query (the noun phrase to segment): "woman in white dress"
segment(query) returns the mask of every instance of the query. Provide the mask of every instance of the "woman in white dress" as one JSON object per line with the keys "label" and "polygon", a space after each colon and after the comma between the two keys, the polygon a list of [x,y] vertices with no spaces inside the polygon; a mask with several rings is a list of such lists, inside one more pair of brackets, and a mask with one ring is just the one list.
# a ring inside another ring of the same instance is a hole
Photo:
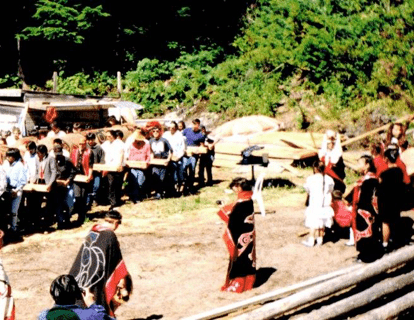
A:
{"label": "woman in white dress", "polygon": [[307,246],[312,247],[315,245],[315,239],[317,245],[322,245],[325,227],[331,228],[333,221],[334,212],[331,206],[332,198],[332,193],[334,189],[334,180],[328,175],[324,173],[325,169],[325,165],[322,161],[318,161],[313,164],[314,173],[312,176],[308,177],[304,186],[304,187],[308,194],[308,206],[305,212],[305,226],[310,229],[310,237],[302,243]]}

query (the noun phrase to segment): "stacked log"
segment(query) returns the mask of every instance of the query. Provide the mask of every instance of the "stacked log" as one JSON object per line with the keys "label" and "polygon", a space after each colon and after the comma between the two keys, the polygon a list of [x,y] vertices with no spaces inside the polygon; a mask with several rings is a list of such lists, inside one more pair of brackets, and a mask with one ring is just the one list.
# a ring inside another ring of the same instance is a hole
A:
{"label": "stacked log", "polygon": [[[414,246],[406,246],[372,263],[355,265],[345,269],[337,271],[338,275],[331,277],[328,273],[325,279],[319,277],[318,281],[310,281],[280,289],[227,306],[222,307],[185,319],[189,320],[204,320],[217,318],[225,315],[238,320],[252,320],[275,319],[289,315],[293,319],[298,320],[346,318],[355,317],[359,319],[387,319],[398,315],[414,306],[414,293],[410,292],[414,283],[414,272],[409,264],[414,261]],[[241,314],[245,309],[251,310]],[[336,298],[330,300],[332,296]]]}

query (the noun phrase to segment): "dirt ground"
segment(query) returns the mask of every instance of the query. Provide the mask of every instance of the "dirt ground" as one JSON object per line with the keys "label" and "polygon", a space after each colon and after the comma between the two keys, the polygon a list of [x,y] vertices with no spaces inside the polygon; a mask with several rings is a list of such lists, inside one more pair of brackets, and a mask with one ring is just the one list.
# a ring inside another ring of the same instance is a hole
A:
{"label": "dirt ground", "polygon": [[[325,243],[322,247],[306,248],[301,243],[303,239],[297,235],[306,230],[303,225],[305,193],[299,193],[293,202],[284,196],[276,202],[267,201],[267,216],[256,215],[258,277],[259,281],[258,287],[242,294],[222,293],[220,288],[224,281],[228,264],[228,254],[221,238],[225,227],[216,214],[218,208],[214,204],[218,195],[222,194],[228,183],[224,181],[204,190],[198,195],[177,199],[168,203],[171,213],[167,214],[160,212],[161,201],[146,201],[137,205],[127,204],[120,208],[125,220],[117,232],[124,258],[134,281],[134,292],[131,300],[117,310],[117,319],[179,319],[242,300],[354,264],[355,248],[344,246],[346,239]],[[68,272],[84,238],[93,223],[89,221],[82,228],[27,236],[22,243],[5,246],[2,251],[3,262],[11,282],[16,303],[17,319],[35,319],[40,312],[53,304],[49,291],[50,284],[55,277]],[[265,201],[279,191],[272,188],[263,190]],[[198,205],[188,212],[179,206],[192,201]],[[220,174],[215,172],[217,178]]]}

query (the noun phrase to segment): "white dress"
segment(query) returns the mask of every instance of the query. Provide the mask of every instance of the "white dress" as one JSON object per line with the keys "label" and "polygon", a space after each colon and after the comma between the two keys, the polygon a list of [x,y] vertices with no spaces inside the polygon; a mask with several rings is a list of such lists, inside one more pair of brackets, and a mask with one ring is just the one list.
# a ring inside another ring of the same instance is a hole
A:
{"label": "white dress", "polygon": [[304,188],[309,193],[309,204],[305,212],[305,226],[312,229],[319,229],[325,227],[331,228],[333,221],[334,212],[331,206],[332,198],[332,192],[334,188],[334,180],[330,176],[317,173],[307,178]]}

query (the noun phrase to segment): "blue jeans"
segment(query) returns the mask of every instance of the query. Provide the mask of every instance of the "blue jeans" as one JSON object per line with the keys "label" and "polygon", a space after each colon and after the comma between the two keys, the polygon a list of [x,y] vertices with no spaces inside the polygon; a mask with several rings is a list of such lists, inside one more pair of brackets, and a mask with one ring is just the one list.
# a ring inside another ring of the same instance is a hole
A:
{"label": "blue jeans", "polygon": [[174,182],[180,184],[184,181],[184,158],[183,158],[178,161],[173,161],[172,160],[171,165],[173,172],[173,174]]}
{"label": "blue jeans", "polygon": [[132,175],[130,180],[132,185],[130,197],[133,202],[142,200],[143,196],[143,187],[146,179],[144,171],[139,169],[131,169],[131,175]]}
{"label": "blue jeans", "polygon": [[11,224],[11,228],[13,231],[17,231],[18,212],[20,205],[22,197],[22,195],[17,195],[16,197],[11,199],[11,209],[12,217]]}
{"label": "blue jeans", "polygon": [[195,177],[195,169],[196,169],[199,157],[198,155],[194,155],[190,157],[187,157],[185,161],[185,166],[184,170],[187,171],[188,169],[187,182],[187,187],[192,188],[194,183]]}
{"label": "blue jeans", "polygon": [[91,205],[92,201],[95,200],[99,189],[101,180],[101,176],[99,175],[95,175],[93,178],[92,193],[88,193],[86,202],[87,206]]}

